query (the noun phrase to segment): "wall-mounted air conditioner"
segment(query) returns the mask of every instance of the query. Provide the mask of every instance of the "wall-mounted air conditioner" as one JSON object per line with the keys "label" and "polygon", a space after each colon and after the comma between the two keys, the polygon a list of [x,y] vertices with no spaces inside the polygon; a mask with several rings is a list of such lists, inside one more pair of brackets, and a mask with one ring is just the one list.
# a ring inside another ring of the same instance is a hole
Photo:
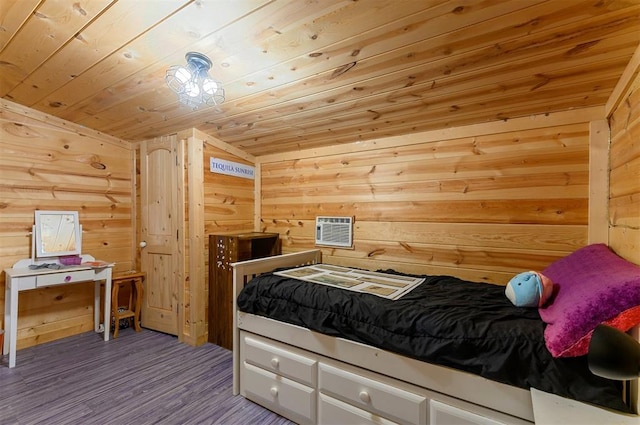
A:
{"label": "wall-mounted air conditioner", "polygon": [[316,245],[343,247],[351,248],[353,244],[353,217],[334,217],[320,216],[316,218],[316,234],[315,241]]}

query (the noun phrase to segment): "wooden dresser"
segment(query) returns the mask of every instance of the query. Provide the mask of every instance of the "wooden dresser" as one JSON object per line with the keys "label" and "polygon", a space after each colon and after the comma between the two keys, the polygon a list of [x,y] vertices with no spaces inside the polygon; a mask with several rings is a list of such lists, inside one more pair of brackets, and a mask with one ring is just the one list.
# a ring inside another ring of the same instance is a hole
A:
{"label": "wooden dresser", "polygon": [[230,264],[235,262],[277,255],[281,254],[281,246],[278,233],[246,232],[237,234],[209,235],[209,310],[208,341],[225,348],[232,349],[233,303],[233,271]]}

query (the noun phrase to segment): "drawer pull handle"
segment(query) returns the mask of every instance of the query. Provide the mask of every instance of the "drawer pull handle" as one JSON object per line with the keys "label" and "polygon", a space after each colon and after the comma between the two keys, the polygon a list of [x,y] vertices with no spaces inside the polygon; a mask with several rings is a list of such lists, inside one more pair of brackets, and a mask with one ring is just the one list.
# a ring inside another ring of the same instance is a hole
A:
{"label": "drawer pull handle", "polygon": [[269,391],[272,397],[276,398],[278,394],[278,390],[277,387],[273,387],[269,389],[271,390]]}
{"label": "drawer pull handle", "polygon": [[69,282],[72,278],[72,276],[70,275],[66,275],[68,276],[65,276],[64,280],[65,282]]}
{"label": "drawer pull handle", "polygon": [[362,402],[367,403],[371,402],[371,398],[367,391],[361,391],[359,394],[359,398]]}
{"label": "drawer pull handle", "polygon": [[278,358],[272,358],[271,362],[271,366],[275,369],[277,369],[279,365],[279,361]]}

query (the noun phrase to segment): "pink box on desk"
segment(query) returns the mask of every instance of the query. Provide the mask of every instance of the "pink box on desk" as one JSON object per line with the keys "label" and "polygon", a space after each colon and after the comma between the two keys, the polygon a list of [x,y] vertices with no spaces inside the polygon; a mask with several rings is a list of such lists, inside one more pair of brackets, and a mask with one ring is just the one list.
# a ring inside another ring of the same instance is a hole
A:
{"label": "pink box on desk", "polygon": [[59,260],[61,264],[66,265],[80,265],[82,260],[80,256],[74,255],[70,255],[72,256],[63,256],[59,257]]}

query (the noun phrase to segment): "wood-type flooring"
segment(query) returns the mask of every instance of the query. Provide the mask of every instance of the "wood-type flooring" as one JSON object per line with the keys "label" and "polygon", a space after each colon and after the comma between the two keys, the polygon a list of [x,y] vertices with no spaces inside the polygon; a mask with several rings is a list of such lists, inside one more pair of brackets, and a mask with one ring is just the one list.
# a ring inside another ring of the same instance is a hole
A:
{"label": "wood-type flooring", "polygon": [[246,424],[283,425],[292,423],[242,397],[232,395],[232,357],[230,351],[209,343],[196,348],[178,342],[176,337],[144,329],[138,334],[131,328],[121,330],[118,338],[103,342],[101,334],[89,332],[17,351],[16,368],[8,369],[8,355],[3,356],[0,365],[0,424],[99,424],[103,425],[156,424]]}

